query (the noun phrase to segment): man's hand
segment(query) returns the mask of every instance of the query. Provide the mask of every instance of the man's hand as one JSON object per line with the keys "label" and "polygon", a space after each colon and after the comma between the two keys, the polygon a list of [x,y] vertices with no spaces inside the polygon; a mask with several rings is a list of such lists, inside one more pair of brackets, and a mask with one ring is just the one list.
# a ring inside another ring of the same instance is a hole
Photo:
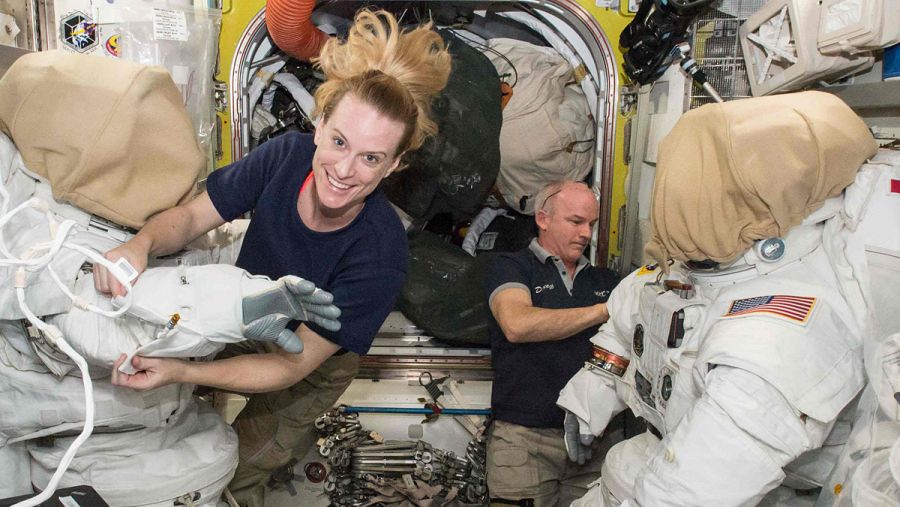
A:
{"label": "man's hand", "polygon": [[119,369],[127,358],[127,354],[121,354],[114,364],[111,375],[111,383],[116,386],[122,386],[141,391],[150,390],[176,382],[176,374],[184,365],[184,361],[178,359],[164,358],[152,358],[137,356],[132,357],[131,365],[138,371],[133,374],[122,373]]}
{"label": "man's hand", "polygon": [[593,434],[581,432],[581,423],[576,415],[565,409],[564,429],[565,433],[564,439],[567,452],[570,460],[580,465],[582,465],[592,458],[592,451],[591,444],[595,438]]}
{"label": "man's hand", "polygon": [[[132,240],[118,247],[107,252],[104,257],[112,262],[116,262],[121,258],[125,258],[137,272],[139,277],[146,267],[148,262],[148,254],[147,250],[141,247],[139,238],[133,238]],[[103,266],[99,264],[94,264],[93,269],[93,276],[96,290],[102,294],[109,296],[125,296],[126,291],[123,285]]]}
{"label": "man's hand", "polygon": [[303,345],[298,336],[285,328],[291,319],[314,323],[330,331],[340,330],[340,310],[332,304],[333,298],[331,294],[318,288],[311,282],[295,276],[285,276],[278,280],[276,285],[264,291],[245,297],[242,301],[243,322],[245,326],[243,333],[246,338],[254,340],[275,342],[287,352],[296,353],[302,351]]}

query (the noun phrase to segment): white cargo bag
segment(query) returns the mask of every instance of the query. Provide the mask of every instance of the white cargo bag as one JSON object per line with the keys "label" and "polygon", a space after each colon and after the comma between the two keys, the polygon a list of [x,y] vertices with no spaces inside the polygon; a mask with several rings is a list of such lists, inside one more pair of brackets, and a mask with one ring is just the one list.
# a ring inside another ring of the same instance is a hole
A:
{"label": "white cargo bag", "polygon": [[[595,128],[585,96],[575,77],[572,65],[551,48],[541,47],[517,40],[497,38],[488,41],[489,46],[506,58],[489,51],[485,53],[497,69],[499,75],[516,75],[512,97],[503,111],[503,122],[500,137],[501,165],[496,184],[507,204],[517,211],[528,214],[534,213],[534,195],[547,183],[560,179],[583,180],[594,165]],[[511,70],[509,62],[516,68]]]}
{"label": "white cargo bag", "polygon": [[[51,374],[32,371],[21,371],[0,362],[0,421],[0,447],[9,439],[14,441],[66,431],[80,431],[84,424],[85,410],[84,388],[81,377],[66,376],[59,380]],[[166,419],[189,402],[193,386],[185,384],[175,384],[144,392],[113,386],[105,379],[93,382],[95,409],[95,434],[110,429],[137,427],[158,427],[166,424]]]}
{"label": "white cargo bag", "polygon": [[798,89],[807,84],[824,79],[835,79],[870,67],[875,61],[869,54],[828,56],[818,52],[818,33],[821,8],[817,1],[797,0],[770,0],[740,26],[740,36],[743,55],[753,96],[759,96]]}
{"label": "white cargo bag", "polygon": [[[59,487],[90,484],[108,504],[116,506],[136,506],[171,507],[176,499],[190,494],[195,506],[216,506],[224,489],[233,476],[238,460],[238,444],[236,434],[211,407],[192,403],[172,417],[166,426],[132,432],[113,434],[96,434],[86,441],[64,475]],[[45,487],[73,438],[56,439],[52,448],[29,445],[33,483],[39,488]]]}
{"label": "white cargo bag", "polygon": [[818,48],[821,53],[829,55],[844,53],[852,54],[892,46],[900,41],[900,0],[823,0],[818,36]]}

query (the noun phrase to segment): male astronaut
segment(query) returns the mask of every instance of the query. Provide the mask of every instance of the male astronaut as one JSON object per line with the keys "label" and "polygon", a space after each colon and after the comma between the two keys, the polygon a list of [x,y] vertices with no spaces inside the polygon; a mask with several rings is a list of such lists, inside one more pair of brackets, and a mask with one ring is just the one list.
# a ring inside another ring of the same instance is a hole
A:
{"label": "male astronaut", "polygon": [[494,419],[487,442],[486,475],[493,502],[531,503],[536,506],[567,504],[585,493],[587,485],[597,478],[609,442],[596,442],[591,456],[586,455],[575,463],[567,463],[566,451],[561,440],[565,414],[554,404],[559,390],[591,353],[590,337],[608,316],[604,303],[616,281],[616,275],[610,270],[590,265],[583,253],[590,240],[592,228],[599,214],[598,204],[590,188],[581,182],[557,181],[544,186],[537,194],[535,212],[538,235],[527,248],[514,253],[499,254],[493,258],[486,274],[485,287],[491,310],[490,329],[494,375],[491,404]]}
{"label": "male astronaut", "polygon": [[850,234],[840,225],[840,193],[852,182],[861,164],[876,152],[876,144],[862,121],[838,98],[818,91],[711,104],[685,114],[661,145],[652,205],[652,237],[646,252],[659,262],[630,274],[612,294],[608,302],[611,319],[593,339],[593,356],[562,390],[557,404],[570,412],[567,439],[569,453],[576,458],[582,445],[603,432],[610,418],[627,406],[647,422],[648,431],[616,446],[608,453],[599,484],[574,505],[754,505],[785,481],[785,468],[803,453],[820,448],[838,416],[864,386],[861,346],[869,311],[859,293],[859,273],[835,267],[847,265],[842,241]]}

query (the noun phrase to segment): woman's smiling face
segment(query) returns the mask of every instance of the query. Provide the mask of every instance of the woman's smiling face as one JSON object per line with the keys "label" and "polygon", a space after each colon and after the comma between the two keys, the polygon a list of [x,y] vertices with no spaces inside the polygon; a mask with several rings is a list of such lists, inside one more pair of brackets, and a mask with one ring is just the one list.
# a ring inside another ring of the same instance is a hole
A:
{"label": "woman's smiling face", "polygon": [[375,108],[351,94],[347,94],[339,102],[328,119],[322,119],[315,132],[316,151],[313,158],[313,168],[318,205],[327,212],[342,216],[360,210],[367,196],[375,190],[382,179],[398,167],[401,153],[396,153],[404,134],[404,125],[379,113]]}

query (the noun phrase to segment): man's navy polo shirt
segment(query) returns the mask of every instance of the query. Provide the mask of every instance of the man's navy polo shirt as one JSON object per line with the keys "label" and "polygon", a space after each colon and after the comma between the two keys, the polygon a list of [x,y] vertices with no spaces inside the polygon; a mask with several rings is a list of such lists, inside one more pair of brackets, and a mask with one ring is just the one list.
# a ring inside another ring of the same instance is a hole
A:
{"label": "man's navy polo shirt", "polygon": [[[598,327],[591,327],[563,340],[545,342],[513,344],[506,339],[498,323],[491,314],[489,325],[494,373],[492,393],[492,408],[495,419],[529,427],[546,428],[559,428],[563,426],[564,412],[556,404],[559,393],[567,382],[582,366],[591,353],[590,339],[596,332]],[[565,268],[561,260],[549,254],[535,239],[528,248],[517,252],[494,255],[487,271],[486,292],[490,301],[501,290],[518,287],[528,290],[534,307],[553,309],[585,307],[606,301],[619,278],[609,269],[593,267],[583,256],[579,261],[573,281],[565,273]]]}

